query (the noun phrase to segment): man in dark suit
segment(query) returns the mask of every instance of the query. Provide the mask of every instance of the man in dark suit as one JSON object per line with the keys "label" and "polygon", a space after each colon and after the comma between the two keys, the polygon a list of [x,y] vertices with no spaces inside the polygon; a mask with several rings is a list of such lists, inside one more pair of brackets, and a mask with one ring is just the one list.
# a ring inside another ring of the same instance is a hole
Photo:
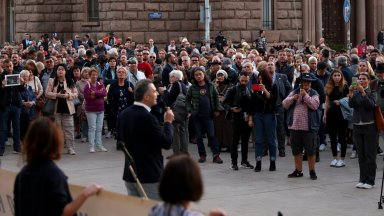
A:
{"label": "man in dark suit", "polygon": [[[158,189],[158,185],[163,168],[163,162],[162,149],[169,149],[173,140],[173,129],[172,122],[175,118],[173,113],[168,107],[164,115],[164,125],[163,129],[156,117],[150,113],[151,107],[156,106],[158,93],[152,81],[147,79],[139,81],[136,85],[134,95],[135,101],[133,105],[121,112],[118,119],[118,140],[123,141],[128,151],[132,156],[136,173],[144,188],[149,198],[159,200]],[[123,176],[129,195],[137,196],[141,196],[137,189],[134,179],[129,171],[128,160],[126,158]]]}
{"label": "man in dark suit", "polygon": [[284,74],[276,73],[276,68],[274,63],[272,62],[268,62],[267,67],[267,69],[271,75],[273,82],[273,84],[277,86],[278,92],[278,93],[276,101],[276,118],[277,116],[276,132],[278,144],[279,156],[281,157],[285,157],[285,138],[286,134],[285,115],[285,110],[282,106],[282,102],[289,94],[292,90],[292,87],[288,80],[287,76]]}

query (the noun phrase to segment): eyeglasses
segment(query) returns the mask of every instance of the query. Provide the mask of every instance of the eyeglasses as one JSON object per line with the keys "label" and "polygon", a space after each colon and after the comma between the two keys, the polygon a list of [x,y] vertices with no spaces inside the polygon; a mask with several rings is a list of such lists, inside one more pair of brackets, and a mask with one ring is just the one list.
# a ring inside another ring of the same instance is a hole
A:
{"label": "eyeglasses", "polygon": [[148,58],[152,59],[156,59],[156,57],[155,56],[151,56]]}

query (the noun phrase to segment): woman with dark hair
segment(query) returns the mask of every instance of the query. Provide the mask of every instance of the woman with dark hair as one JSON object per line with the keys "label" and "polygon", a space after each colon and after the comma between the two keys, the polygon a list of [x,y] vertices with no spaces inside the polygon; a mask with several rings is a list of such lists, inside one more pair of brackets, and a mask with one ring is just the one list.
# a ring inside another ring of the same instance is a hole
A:
{"label": "woman with dark hair", "polygon": [[55,164],[54,160],[59,160],[61,156],[61,150],[64,144],[63,133],[57,125],[50,119],[46,117],[41,117],[32,122],[23,142],[22,154],[26,164],[18,174],[15,180],[14,187],[14,204],[15,216],[22,216],[26,215],[30,216],[45,215],[55,216],[68,215],[75,215],[77,211],[89,197],[97,194],[101,191],[101,187],[97,184],[93,184],[82,191],[76,199],[72,200],[67,181],[67,177],[59,167]]}
{"label": "woman with dark hair", "polygon": [[[329,133],[333,158],[330,165],[332,167],[344,167],[345,165],[344,159],[346,152],[346,134],[348,123],[343,117],[341,110],[340,104],[340,100],[348,95],[348,86],[343,74],[339,69],[335,69],[332,73],[330,78],[327,83],[325,87],[326,99],[325,104],[325,108],[324,112],[323,121],[327,128]],[[340,143],[341,147],[340,159],[337,158],[337,144]]]}
{"label": "woman with dark hair", "polygon": [[[214,124],[216,137],[218,141],[220,149],[220,151],[225,151],[229,152],[232,140],[232,124],[230,120],[226,118],[226,113],[224,110],[219,112],[221,113],[215,118],[214,119]],[[232,83],[230,83],[228,79],[228,75],[226,71],[220,69],[216,74],[215,83],[216,90],[218,91],[220,104],[224,107],[223,102],[224,101],[224,97],[228,91],[233,86]]]}
{"label": "woman with dark hair", "polygon": [[202,163],[206,162],[206,153],[204,144],[203,139],[203,134],[206,133],[208,140],[208,145],[211,149],[213,156],[213,163],[224,163],[220,157],[219,145],[215,136],[213,121],[213,116],[217,117],[219,113],[223,108],[220,104],[219,100],[219,96],[217,91],[213,84],[211,83],[201,67],[196,67],[191,70],[192,80],[192,86],[188,90],[186,97],[186,105],[188,113],[188,117],[191,117],[195,127],[196,131],[196,139],[198,147],[198,152],[200,157],[198,162]]}
{"label": "woman with dark hair", "polygon": [[264,69],[259,71],[258,80],[258,84],[252,84],[253,93],[252,93],[250,117],[248,118],[249,124],[254,126],[254,131],[256,138],[256,148],[255,152],[256,164],[254,171],[259,173],[261,170],[261,163],[263,155],[264,143],[266,142],[269,148],[270,164],[269,171],[276,171],[276,145],[275,140],[276,136],[275,132],[276,128],[275,103],[276,103],[277,89],[276,85],[273,85],[270,73]]}
{"label": "woman with dark hair", "polygon": [[76,153],[74,149],[74,119],[72,115],[75,113],[74,99],[78,96],[78,92],[72,79],[68,77],[66,66],[63,64],[59,64],[57,67],[57,76],[53,79],[49,79],[48,85],[45,93],[47,98],[50,99],[56,100],[56,107],[54,112],[54,116],[55,120],[59,126],[63,129],[65,138],[65,142],[68,148],[68,154],[75,155]]}
{"label": "woman with dark hair", "polygon": [[376,169],[377,165],[376,163],[377,139],[378,133],[375,121],[375,106],[377,98],[377,92],[369,87],[370,75],[366,72],[359,73],[359,79],[358,84],[351,85],[349,89],[349,106],[354,109],[353,114],[353,138],[356,144],[360,171],[359,183],[355,186],[358,188],[369,189],[373,188],[375,183]]}
{"label": "woman with dark hair", "polygon": [[[156,205],[150,210],[149,216],[166,216],[164,215],[173,216],[202,216],[202,213],[196,212],[190,210],[190,202],[195,202],[200,200],[203,194],[203,183],[201,173],[198,165],[193,159],[185,155],[180,155],[172,158],[167,164],[162,174],[159,185],[159,193],[161,198],[164,202]],[[224,216],[225,212],[218,210],[212,210],[209,215],[212,216]]]}
{"label": "woman with dark hair", "polygon": [[117,59],[114,57],[110,57],[108,60],[109,67],[106,71],[105,73],[104,82],[105,86],[107,86],[117,81],[117,75],[116,71]]}

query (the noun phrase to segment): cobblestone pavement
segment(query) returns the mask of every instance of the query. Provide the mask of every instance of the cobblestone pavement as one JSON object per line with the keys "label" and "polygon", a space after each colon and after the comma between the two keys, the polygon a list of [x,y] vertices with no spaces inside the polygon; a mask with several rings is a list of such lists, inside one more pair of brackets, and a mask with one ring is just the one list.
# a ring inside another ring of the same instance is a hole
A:
{"label": "cobblestone pavement", "polygon": [[[256,174],[253,170],[241,169],[233,172],[230,168],[230,153],[221,153],[224,164],[212,164],[212,158],[208,156],[206,164],[200,164],[203,175],[205,187],[205,192],[202,200],[198,203],[193,204],[193,208],[205,211],[216,207],[224,209],[230,215],[254,216],[259,215],[276,215],[279,210],[285,215],[336,215],[340,216],[383,215],[384,210],[378,210],[377,203],[379,199],[380,190],[383,173],[383,164],[382,157],[378,156],[378,167],[376,185],[373,189],[367,190],[355,188],[359,174],[358,163],[357,159],[349,159],[351,148],[347,149],[346,168],[333,168],[329,166],[332,157],[330,148],[321,153],[321,161],[315,165],[318,177],[316,181],[310,180],[306,162],[304,165],[304,177],[297,179],[288,179],[286,175],[293,171],[293,159],[288,146],[287,151],[287,157],[277,159],[277,171],[273,172],[268,171],[269,161],[268,157],[263,158],[262,171]],[[122,179],[123,162],[124,156],[122,152],[115,150],[115,142],[110,139],[104,139],[105,146],[110,150],[105,153],[88,153],[88,145],[77,140],[76,146],[77,156],[64,155],[58,164],[68,176],[70,183],[87,186],[93,181],[103,185],[106,190],[125,194],[126,192]],[[11,147],[7,146],[5,155],[0,158],[0,168],[17,172],[22,166],[21,156],[12,154]],[[197,146],[191,143],[189,147],[192,157],[197,158]],[[255,165],[254,149],[250,146],[249,158],[251,163]],[[164,151],[164,156],[172,155],[172,151]]]}

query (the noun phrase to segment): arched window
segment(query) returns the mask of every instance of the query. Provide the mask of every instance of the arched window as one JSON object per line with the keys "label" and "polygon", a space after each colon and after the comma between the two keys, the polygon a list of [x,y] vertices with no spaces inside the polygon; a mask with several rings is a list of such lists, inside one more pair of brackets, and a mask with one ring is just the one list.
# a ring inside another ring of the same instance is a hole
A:
{"label": "arched window", "polygon": [[274,15],[273,10],[274,0],[263,0],[262,3],[262,28],[265,30],[272,30],[274,27],[273,23]]}
{"label": "arched window", "polygon": [[87,0],[88,2],[87,12],[88,16],[88,22],[98,22],[99,20],[99,1],[97,0]]}

